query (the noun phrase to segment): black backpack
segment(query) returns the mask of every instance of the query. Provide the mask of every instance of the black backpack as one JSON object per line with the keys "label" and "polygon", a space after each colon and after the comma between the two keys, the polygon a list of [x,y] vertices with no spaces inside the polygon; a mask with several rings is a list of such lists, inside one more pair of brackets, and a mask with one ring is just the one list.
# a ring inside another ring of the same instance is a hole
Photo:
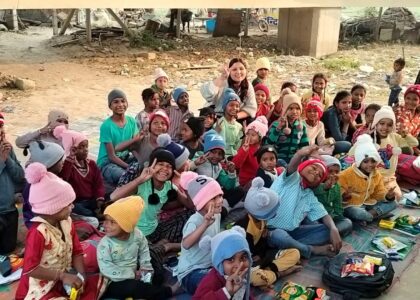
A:
{"label": "black backpack", "polygon": [[372,256],[382,258],[382,266],[386,266],[386,270],[382,272],[375,272],[374,276],[358,277],[341,277],[341,270],[343,265],[345,265],[348,258],[357,258],[362,259],[365,255],[369,255],[368,253],[360,252],[354,252],[350,253],[343,253],[339,254],[330,260],[325,266],[322,278],[323,282],[334,292],[341,294],[346,299],[375,298],[381,295],[384,291],[390,287],[394,276],[394,270],[390,260],[384,256],[379,254],[369,254]]}

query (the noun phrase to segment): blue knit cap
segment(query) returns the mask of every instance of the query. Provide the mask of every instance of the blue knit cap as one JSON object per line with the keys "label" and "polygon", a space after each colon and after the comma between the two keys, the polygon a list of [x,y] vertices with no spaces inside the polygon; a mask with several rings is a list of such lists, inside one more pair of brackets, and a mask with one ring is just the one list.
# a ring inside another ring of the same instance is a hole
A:
{"label": "blue knit cap", "polygon": [[178,101],[180,97],[183,93],[187,93],[187,90],[183,87],[178,87],[174,89],[173,93],[173,97],[176,103],[178,103]]}
{"label": "blue knit cap", "polygon": [[221,149],[225,152],[226,145],[224,140],[222,136],[218,134],[214,129],[210,130],[204,134],[204,144],[203,142],[204,153],[206,153],[211,150],[216,149]]}
{"label": "blue knit cap", "polygon": [[179,170],[185,163],[188,160],[190,153],[188,149],[182,145],[179,144],[172,141],[170,135],[166,133],[164,134],[160,134],[157,138],[157,143],[159,146],[164,148],[173,154],[175,158],[175,164],[176,170]]}
{"label": "blue knit cap", "polygon": [[223,93],[223,99],[222,106],[223,112],[227,106],[229,102],[234,101],[239,101],[237,102],[241,103],[240,97],[238,96],[232,88],[226,88]]}
{"label": "blue knit cap", "polygon": [[276,214],[279,206],[279,198],[277,193],[270,189],[264,187],[264,183],[263,178],[257,177],[252,180],[252,184],[247,194],[244,202],[244,206],[248,213],[258,220],[269,220],[273,218]]}

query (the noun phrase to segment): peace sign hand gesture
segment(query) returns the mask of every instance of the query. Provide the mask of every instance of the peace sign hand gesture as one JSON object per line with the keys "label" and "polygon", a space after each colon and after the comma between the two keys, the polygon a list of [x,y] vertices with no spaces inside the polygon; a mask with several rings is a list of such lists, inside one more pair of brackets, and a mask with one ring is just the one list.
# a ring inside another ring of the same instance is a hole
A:
{"label": "peace sign hand gesture", "polygon": [[156,172],[155,165],[156,167],[157,159],[155,159],[150,167],[144,168],[141,173],[139,177],[139,180],[142,182],[144,182],[148,180],[153,177],[153,176]]}
{"label": "peace sign hand gesture", "polygon": [[241,288],[243,284],[243,280],[245,275],[248,270],[248,268],[243,269],[245,270],[239,271],[241,270],[243,266],[243,262],[241,262],[239,266],[235,272],[226,279],[226,286],[225,284],[226,289],[231,296],[232,296]]}
{"label": "peace sign hand gesture", "polygon": [[242,147],[245,152],[248,152],[250,147],[250,139],[248,135],[247,137],[246,135],[245,140],[242,146]]}
{"label": "peace sign hand gesture", "polygon": [[207,212],[205,216],[204,217],[204,221],[207,226],[209,226],[214,223],[215,219],[214,214],[215,214],[214,203],[211,203]]}

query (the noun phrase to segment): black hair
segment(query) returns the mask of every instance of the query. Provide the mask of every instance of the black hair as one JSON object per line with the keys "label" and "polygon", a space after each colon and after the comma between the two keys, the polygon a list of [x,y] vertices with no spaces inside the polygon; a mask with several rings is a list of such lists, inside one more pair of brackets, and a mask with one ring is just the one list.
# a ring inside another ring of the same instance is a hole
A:
{"label": "black hair", "polygon": [[[249,85],[247,78],[246,78],[240,82],[240,86],[238,91],[238,89],[234,87],[234,83],[235,83],[231,77],[229,76],[227,80],[228,82],[228,86],[233,89],[237,94],[239,91],[239,94],[238,94],[242,102],[243,102],[248,93]],[[239,63],[243,64],[246,69],[247,67],[247,65],[245,61],[241,58],[233,58],[229,63],[229,68],[233,66],[232,65],[239,62]]]}
{"label": "black hair", "polygon": [[334,106],[336,106],[336,104],[345,98],[350,96],[351,98],[351,94],[348,91],[342,90],[343,91],[339,91],[336,95],[333,101]]}
{"label": "black hair", "polygon": [[283,83],[281,87],[281,91],[282,91],[286,88],[289,88],[295,86],[297,87],[298,86],[294,83],[290,81],[287,81]]}
{"label": "black hair", "polygon": [[395,60],[394,63],[399,65],[403,68],[404,68],[406,63],[404,58],[399,58]]}
{"label": "black hair", "polygon": [[143,90],[141,95],[144,102],[146,102],[152,99],[153,97],[156,93],[152,88],[147,88]]}
{"label": "black hair", "polygon": [[367,91],[366,89],[363,85],[359,84],[357,84],[353,86],[350,92],[351,93],[352,93],[356,90],[359,89],[363,89],[366,95]]}
{"label": "black hair", "polygon": [[368,110],[375,110],[375,112],[379,111],[381,107],[380,105],[375,103],[373,103],[369,104],[367,107],[366,105],[365,112]]}

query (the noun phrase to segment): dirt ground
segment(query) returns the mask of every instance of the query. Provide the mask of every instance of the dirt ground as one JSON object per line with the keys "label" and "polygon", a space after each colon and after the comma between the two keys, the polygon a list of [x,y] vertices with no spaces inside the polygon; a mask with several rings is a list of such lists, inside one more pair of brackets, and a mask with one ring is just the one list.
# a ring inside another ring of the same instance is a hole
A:
{"label": "dirt ground", "polygon": [[[48,111],[53,108],[63,109],[70,115],[72,127],[87,133],[95,150],[99,124],[109,113],[106,103],[106,95],[113,87],[120,87],[127,93],[129,101],[129,114],[134,115],[143,108],[140,96],[141,90],[150,85],[153,80],[153,70],[157,67],[161,67],[169,74],[171,86],[184,85],[190,90],[191,107],[194,111],[203,106],[204,101],[199,92],[200,85],[218,75],[220,66],[231,58],[237,56],[244,57],[249,64],[249,79],[254,79],[256,58],[267,55],[272,63],[271,82],[271,93],[277,98],[281,82],[291,80],[297,83],[301,92],[309,88],[312,75],[317,72],[326,72],[330,80],[328,90],[332,96],[340,89],[349,89],[356,81],[365,84],[368,88],[367,102],[385,103],[389,90],[383,79],[385,74],[390,73],[394,59],[402,55],[402,45],[370,44],[356,47],[342,46],[340,51],[323,59],[316,59],[304,56],[296,57],[275,51],[276,36],[274,31],[267,35],[254,36],[243,40],[242,49],[238,50],[239,40],[235,38],[210,38],[202,34],[173,41],[173,50],[164,52],[129,48],[127,40],[123,38],[105,41],[102,45],[71,45],[58,48],[50,47],[59,40],[51,41],[52,28],[33,27],[23,33],[0,32],[0,75],[11,75],[36,81],[36,88],[28,91],[21,91],[14,89],[0,89],[0,109],[6,115],[8,138],[13,142],[16,136],[45,125]],[[407,60],[406,75],[407,82],[413,82],[420,65],[420,46],[404,45],[404,53]],[[140,52],[156,52],[156,59],[152,60],[140,57]],[[208,69],[190,69],[198,66],[208,66]]]}

